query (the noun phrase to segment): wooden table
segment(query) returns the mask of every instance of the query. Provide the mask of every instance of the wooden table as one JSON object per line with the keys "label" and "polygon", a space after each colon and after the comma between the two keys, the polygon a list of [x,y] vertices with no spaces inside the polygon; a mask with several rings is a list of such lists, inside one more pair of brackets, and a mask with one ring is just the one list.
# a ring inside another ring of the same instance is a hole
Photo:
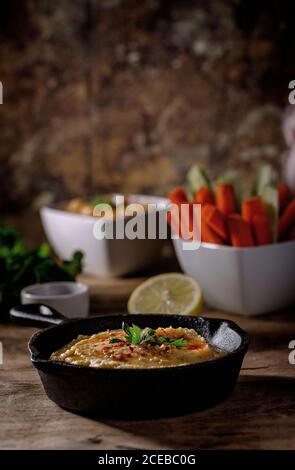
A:
{"label": "wooden table", "polygon": [[252,319],[216,312],[208,312],[208,316],[220,316],[234,320],[251,335],[252,342],[250,350],[245,359],[239,381],[231,397],[224,403],[212,409],[191,415],[176,418],[146,421],[140,423],[92,419],[81,417],[63,410],[47,399],[40,383],[37,373],[31,364],[27,350],[27,342],[30,336],[35,330],[33,328],[8,325],[0,325],[0,334],[3,345],[4,359],[3,364],[0,368],[0,449],[178,449],[295,449],[295,397],[294,390],[295,366],[288,363],[289,347],[290,340],[295,339],[295,308],[287,311]]}

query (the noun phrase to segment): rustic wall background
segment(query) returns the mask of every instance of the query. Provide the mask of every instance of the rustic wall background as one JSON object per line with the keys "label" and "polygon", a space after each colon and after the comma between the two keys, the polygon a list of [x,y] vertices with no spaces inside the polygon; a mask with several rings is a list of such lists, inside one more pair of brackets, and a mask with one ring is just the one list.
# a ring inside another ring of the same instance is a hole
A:
{"label": "rustic wall background", "polygon": [[1,3],[0,30],[0,77],[4,87],[4,104],[0,106],[0,201],[2,213],[23,211],[54,200],[104,191],[153,192],[164,195],[172,185],[181,182],[188,167],[194,162],[205,162],[213,175],[232,166],[241,168],[245,176],[260,160],[268,160],[279,168],[285,148],[280,129],[281,113],[287,102],[289,81],[295,78],[295,47],[294,28],[295,6],[293,0],[217,0],[213,1],[163,0],[29,0],[25,1],[12,0]]}

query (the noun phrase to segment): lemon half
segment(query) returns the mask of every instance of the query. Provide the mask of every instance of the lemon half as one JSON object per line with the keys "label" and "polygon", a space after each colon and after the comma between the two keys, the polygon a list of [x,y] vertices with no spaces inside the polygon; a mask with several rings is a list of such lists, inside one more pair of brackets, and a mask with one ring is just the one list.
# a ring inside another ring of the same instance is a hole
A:
{"label": "lemon half", "polygon": [[203,303],[202,291],[200,286],[197,281],[190,277],[180,273],[167,273],[151,277],[138,286],[131,294],[128,301],[128,309],[129,313],[141,314],[148,313],[176,314],[187,315],[198,315],[201,311]]}

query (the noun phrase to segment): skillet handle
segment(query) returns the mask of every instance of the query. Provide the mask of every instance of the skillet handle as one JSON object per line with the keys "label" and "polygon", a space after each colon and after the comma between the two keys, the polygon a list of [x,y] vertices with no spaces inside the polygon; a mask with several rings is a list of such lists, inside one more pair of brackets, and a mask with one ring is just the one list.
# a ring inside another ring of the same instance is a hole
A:
{"label": "skillet handle", "polygon": [[10,309],[9,315],[11,320],[15,323],[20,325],[41,327],[46,327],[52,325],[57,325],[66,319],[63,315],[53,308],[46,305],[40,304],[26,304],[17,306]]}

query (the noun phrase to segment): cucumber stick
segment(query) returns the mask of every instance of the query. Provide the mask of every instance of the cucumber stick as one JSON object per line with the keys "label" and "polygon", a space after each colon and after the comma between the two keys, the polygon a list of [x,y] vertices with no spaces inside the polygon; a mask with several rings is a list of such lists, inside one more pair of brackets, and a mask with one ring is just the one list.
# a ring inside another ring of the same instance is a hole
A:
{"label": "cucumber stick", "polygon": [[254,186],[254,194],[260,196],[262,196],[266,187],[269,187],[275,183],[276,183],[277,178],[274,170],[271,165],[267,164],[262,164],[258,169],[256,175]]}
{"label": "cucumber stick", "polygon": [[187,177],[187,179],[189,183],[190,189],[194,192],[198,191],[201,187],[205,187],[209,189],[211,189],[210,182],[208,177],[206,174],[205,169],[198,165],[193,165],[188,172]]}
{"label": "cucumber stick", "polygon": [[263,190],[261,197],[265,205],[268,217],[270,221],[272,234],[273,238],[273,242],[276,242],[278,237],[278,230],[279,208],[279,197],[277,188],[270,186],[266,186]]}

